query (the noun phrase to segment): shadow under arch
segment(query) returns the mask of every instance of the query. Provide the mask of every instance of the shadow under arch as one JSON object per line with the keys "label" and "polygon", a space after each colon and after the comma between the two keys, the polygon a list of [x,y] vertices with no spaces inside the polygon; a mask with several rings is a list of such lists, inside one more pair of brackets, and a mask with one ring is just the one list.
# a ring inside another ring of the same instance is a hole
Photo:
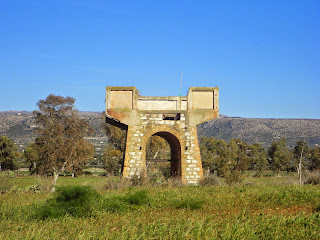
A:
{"label": "shadow under arch", "polygon": [[147,143],[149,139],[150,138],[155,135],[164,138],[168,143],[170,147],[171,155],[170,163],[171,167],[171,176],[181,178],[183,170],[182,169],[182,160],[184,157],[184,152],[182,148],[184,145],[184,140],[180,136],[181,133],[171,128],[165,127],[163,128],[159,127],[155,127],[157,128],[153,129],[145,135],[144,140],[145,146],[144,144],[143,159],[145,165],[146,163],[146,157]]}

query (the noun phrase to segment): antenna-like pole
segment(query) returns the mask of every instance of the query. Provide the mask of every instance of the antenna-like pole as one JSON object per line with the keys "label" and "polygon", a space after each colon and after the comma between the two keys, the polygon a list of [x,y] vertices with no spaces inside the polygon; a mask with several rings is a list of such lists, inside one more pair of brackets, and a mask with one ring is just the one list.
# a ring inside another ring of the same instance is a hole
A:
{"label": "antenna-like pole", "polygon": [[181,76],[180,89],[179,96],[181,96],[181,94],[182,82],[183,72],[181,72]]}

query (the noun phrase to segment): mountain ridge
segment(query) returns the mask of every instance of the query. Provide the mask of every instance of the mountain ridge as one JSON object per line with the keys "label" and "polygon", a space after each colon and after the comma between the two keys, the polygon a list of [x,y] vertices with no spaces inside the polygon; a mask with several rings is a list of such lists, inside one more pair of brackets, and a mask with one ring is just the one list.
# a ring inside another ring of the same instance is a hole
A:
{"label": "mountain ridge", "polygon": [[[198,126],[198,130],[199,140],[202,136],[213,137],[229,141],[234,138],[239,138],[250,144],[257,142],[267,149],[271,145],[272,141],[276,140],[281,137],[287,137],[288,147],[293,148],[297,140],[304,140],[312,147],[320,144],[320,119],[306,119],[292,118],[288,119],[280,118],[254,118],[232,117],[221,114],[219,118],[209,121]],[[18,147],[22,150],[28,145],[28,143],[33,141],[35,137],[33,130],[35,126],[33,116],[31,111],[0,111],[0,135],[5,135],[12,139]],[[87,139],[96,146],[97,151],[101,151],[108,140],[102,129],[101,122],[101,112],[79,111],[80,117],[87,119],[94,128],[94,134]]]}

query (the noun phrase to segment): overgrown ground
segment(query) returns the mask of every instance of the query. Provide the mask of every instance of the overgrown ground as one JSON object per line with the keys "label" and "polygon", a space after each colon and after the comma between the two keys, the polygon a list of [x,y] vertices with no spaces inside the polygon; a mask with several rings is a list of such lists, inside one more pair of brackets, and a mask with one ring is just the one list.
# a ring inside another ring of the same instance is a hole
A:
{"label": "overgrown ground", "polygon": [[17,187],[15,191],[0,195],[0,239],[320,239],[320,185],[309,185],[297,186],[293,176],[284,177],[267,177],[257,178],[247,177],[242,184],[231,186],[223,184],[219,186],[187,186],[181,187],[165,186],[130,187],[117,190],[106,190],[105,186],[107,181],[106,177],[59,178],[59,186],[74,185],[82,185],[91,186],[96,189],[101,196],[91,203],[91,216],[74,216],[70,214],[58,217],[41,218],[37,214],[50,205],[50,201],[55,197],[48,193],[29,190],[30,186],[35,186],[43,180],[31,177],[16,178],[14,180]]}

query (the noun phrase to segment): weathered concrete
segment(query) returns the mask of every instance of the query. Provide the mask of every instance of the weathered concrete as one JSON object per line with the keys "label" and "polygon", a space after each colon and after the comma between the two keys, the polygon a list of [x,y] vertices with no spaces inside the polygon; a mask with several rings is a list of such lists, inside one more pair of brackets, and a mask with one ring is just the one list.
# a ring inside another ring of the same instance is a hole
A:
{"label": "weathered concrete", "polygon": [[106,110],[107,122],[127,130],[126,148],[123,172],[123,177],[142,176],[146,175],[146,148],[149,138],[153,135],[157,135],[166,139],[170,146],[171,150],[171,171],[174,176],[180,177],[184,183],[195,184],[203,177],[203,173],[196,126],[219,116],[219,89],[216,87],[195,87],[189,88],[189,92],[187,97],[141,97],[135,87],[106,87]]}

